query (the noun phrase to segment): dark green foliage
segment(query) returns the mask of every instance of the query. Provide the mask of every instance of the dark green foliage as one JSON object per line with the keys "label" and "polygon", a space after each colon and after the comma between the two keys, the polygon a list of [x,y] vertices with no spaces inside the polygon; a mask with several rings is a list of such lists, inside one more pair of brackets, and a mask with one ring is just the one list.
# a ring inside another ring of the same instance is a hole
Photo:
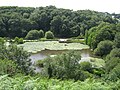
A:
{"label": "dark green foliage", "polygon": [[45,61],[44,58],[43,60],[39,60],[36,62],[36,66],[41,67],[45,66],[43,65]]}
{"label": "dark green foliage", "polygon": [[61,37],[68,37],[70,33],[69,32],[69,28],[64,24],[63,23],[60,33]]}
{"label": "dark green foliage", "polygon": [[19,44],[23,44],[24,43],[23,38],[21,38],[15,37],[14,42],[14,43]]}
{"label": "dark green foliage", "polygon": [[54,34],[50,31],[47,31],[45,34],[45,38],[48,39],[53,39],[54,38]]}
{"label": "dark green foliage", "polygon": [[18,44],[23,44],[24,42],[23,38],[19,38]]}
{"label": "dark green foliage", "polygon": [[114,40],[114,45],[116,48],[120,48],[120,32],[116,34]]}
{"label": "dark green foliage", "polygon": [[87,39],[86,43],[93,49],[97,48],[98,43],[105,40],[114,40],[115,34],[116,31],[117,33],[116,26],[113,24],[105,23],[101,23],[99,26],[91,28],[88,33],[88,34],[86,38]]}
{"label": "dark green foliage", "polygon": [[29,13],[33,12],[35,8],[29,7],[24,7],[10,6],[3,6],[1,7],[0,8],[0,13],[3,13],[14,12],[22,14],[25,13]]}
{"label": "dark green foliage", "polygon": [[104,68],[94,68],[93,70],[92,68],[92,73],[97,76],[102,77],[103,74],[104,76],[105,72]]}
{"label": "dark green foliage", "polygon": [[85,35],[85,44],[88,44],[88,30],[86,30]]}
{"label": "dark green foliage", "polygon": [[[113,14],[97,12],[95,11],[85,10],[71,11],[73,10],[63,9],[57,8],[53,6],[41,7],[34,8],[28,7],[16,7],[12,6],[14,7],[0,7],[0,37],[7,37],[11,39],[15,38],[15,43],[20,44],[24,43],[23,38],[29,39],[32,40],[42,38],[44,37],[44,32],[46,32],[45,37],[48,39],[53,39],[55,35],[55,37],[65,38],[74,37],[81,37],[86,39],[85,43],[89,45],[94,51],[95,54],[100,56],[104,56],[108,54],[109,54],[106,59],[106,65],[105,69],[109,79],[114,80],[116,80],[120,78],[119,67],[120,67],[119,63],[120,57],[120,51],[118,48],[120,48],[120,24],[116,18],[119,18],[119,14]],[[90,72],[96,75],[101,75],[101,73],[103,73],[101,69],[95,69],[97,68],[92,69],[91,64],[87,62],[81,62],[79,65],[77,55],[74,53],[66,53],[53,58],[49,58],[47,62],[46,67],[48,71],[49,77],[55,77],[64,79],[72,79],[79,80],[77,79],[83,80],[91,76]],[[0,58],[3,60],[8,59],[8,61],[13,60],[13,62],[17,65],[17,69],[21,69],[23,72],[28,73],[31,71],[31,66],[30,68],[31,63],[29,59],[29,54],[21,48],[19,48],[16,46],[12,45],[8,46],[9,47],[3,45],[5,41],[4,40],[3,38],[0,38],[1,45],[0,48]],[[80,41],[76,39],[77,40],[70,40],[70,42],[82,42]],[[114,44],[114,48],[117,48],[112,50],[112,40]],[[40,62],[41,67],[43,64],[44,66],[43,62]],[[116,17],[112,19],[112,15]],[[70,58],[73,56],[75,58]],[[50,30],[52,31],[47,31]],[[4,63],[6,62],[1,62]]]}
{"label": "dark green foliage", "polygon": [[3,60],[0,59],[0,75],[9,74],[7,75],[12,76],[14,75],[18,72],[20,71],[17,69],[17,63],[16,65],[14,61],[5,59]]}
{"label": "dark green foliage", "polygon": [[17,43],[18,43],[19,39],[18,37],[15,37],[14,42]]}
{"label": "dark green foliage", "polygon": [[120,48],[115,48],[110,52],[111,53],[107,56],[111,58],[112,57],[119,57],[120,59]]}
{"label": "dark green foliage", "polygon": [[51,77],[55,77],[64,79],[64,78],[68,79],[72,78],[71,79],[75,77],[76,73],[75,73],[77,69],[78,71],[79,65],[79,61],[81,57],[79,54],[75,54],[75,52],[68,52],[70,53],[65,53],[61,55],[57,56],[53,58],[50,58],[50,57],[46,59],[45,66],[44,66],[47,70],[47,72],[50,78]]}
{"label": "dark green foliage", "polygon": [[89,62],[81,62],[80,65],[81,70],[90,72],[92,69],[92,64]]}
{"label": "dark green foliage", "polygon": [[[52,58],[50,57],[46,59],[44,65],[43,63],[44,67],[45,73],[48,74],[49,78],[54,77],[61,79],[69,79],[80,80],[84,80],[89,77],[91,77],[91,75],[88,71],[90,70],[91,66],[89,63],[89,65],[88,64],[85,66],[84,67],[82,63],[82,66],[80,63],[79,65],[80,58],[81,60],[81,55],[79,53],[71,51],[71,52],[61,54],[61,55],[56,56]],[[90,66],[90,68],[88,67],[86,66],[89,66]]]}
{"label": "dark green foliage", "polygon": [[114,66],[118,66],[116,65],[120,64],[120,58],[116,57],[112,57],[108,59],[108,58],[107,56],[106,67],[106,71],[109,72],[113,69],[116,67]]}
{"label": "dark green foliage", "polygon": [[58,15],[56,16],[54,16],[53,19],[50,24],[51,24],[51,29],[56,36],[59,36],[61,30],[62,24],[62,20],[60,16]]}
{"label": "dark green foliage", "polygon": [[23,16],[24,18],[28,19],[30,15],[29,13],[24,13]]}
{"label": "dark green foliage", "polygon": [[44,32],[45,31],[41,30],[39,32],[39,38],[43,38],[44,36]]}
{"label": "dark green foliage", "polygon": [[106,41],[101,41],[98,45],[96,49],[94,50],[94,54],[98,56],[104,56],[108,54],[109,54],[112,49],[113,45],[113,42],[108,40],[104,40]]}
{"label": "dark green foliage", "polygon": [[64,9],[53,7],[55,6],[39,7],[35,8],[29,7],[17,7],[13,6],[7,7],[7,6],[5,7],[0,7],[0,37],[9,37],[11,38],[20,37],[24,38],[29,31],[32,30],[41,30],[41,28],[45,32],[49,30],[52,30],[53,34],[54,32],[55,37],[59,37],[63,38],[70,37],[83,36],[85,35],[85,31],[88,30],[93,27],[98,25],[102,22],[106,22],[110,23],[115,24],[118,22],[117,19],[113,19],[111,15],[109,13],[95,12],[97,11],[83,10],[73,11],[68,9]]}
{"label": "dark green foliage", "polygon": [[115,50],[114,48],[106,58],[106,65],[105,70],[106,68],[107,79],[114,81],[118,80],[119,78],[120,80],[120,48],[115,48]]}
{"label": "dark green foliage", "polygon": [[5,42],[4,38],[0,37],[0,43],[2,44],[6,43]]}
{"label": "dark green foliage", "polygon": [[39,39],[40,35],[39,36],[39,31],[37,30],[33,30],[29,31],[25,38],[28,40],[32,40]]}
{"label": "dark green foliage", "polygon": [[29,76],[25,76],[23,75],[14,77],[10,77],[6,75],[2,75],[1,77],[0,75],[0,89],[3,90],[119,90],[120,88],[120,80],[119,80],[116,82],[106,82],[102,80],[96,79],[88,79],[84,81],[76,81],[76,82],[72,80],[67,80],[51,79],[45,78],[38,76],[33,77]]}
{"label": "dark green foliage", "polygon": [[15,45],[11,45],[7,46],[3,45],[0,45],[0,57],[3,61],[5,59],[9,60],[13,60],[17,65],[17,69],[23,70],[22,71],[22,72],[27,74],[31,72],[32,68],[31,70],[31,61],[29,57],[30,57],[30,54],[28,52],[24,51],[22,47],[18,47]]}

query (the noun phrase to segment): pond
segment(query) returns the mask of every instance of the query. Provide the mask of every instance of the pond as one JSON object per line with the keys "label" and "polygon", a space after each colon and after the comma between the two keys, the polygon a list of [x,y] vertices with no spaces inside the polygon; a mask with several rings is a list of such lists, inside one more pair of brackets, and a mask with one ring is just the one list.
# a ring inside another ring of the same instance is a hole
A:
{"label": "pond", "polygon": [[[32,54],[30,57],[33,64],[38,60],[44,59],[45,58],[51,55],[57,55],[67,51],[69,50],[44,50],[42,51],[38,52],[40,53]],[[76,51],[81,53],[81,61],[89,61],[91,56],[92,56],[92,51],[91,53],[90,49],[85,49],[81,50],[78,50]],[[34,68],[36,68],[35,72],[39,72],[41,69],[37,67]]]}

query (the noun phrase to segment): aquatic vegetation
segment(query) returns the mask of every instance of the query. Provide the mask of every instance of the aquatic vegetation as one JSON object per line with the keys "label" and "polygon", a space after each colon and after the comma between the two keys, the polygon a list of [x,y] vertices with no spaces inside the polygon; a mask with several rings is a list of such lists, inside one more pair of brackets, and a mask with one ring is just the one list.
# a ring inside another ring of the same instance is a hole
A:
{"label": "aquatic vegetation", "polygon": [[78,50],[85,49],[89,49],[89,46],[87,45],[82,44],[78,43],[60,43],[57,41],[47,41],[43,42],[27,42],[23,44],[18,45],[18,46],[22,46],[24,49],[25,50],[29,52],[36,53],[43,50]]}

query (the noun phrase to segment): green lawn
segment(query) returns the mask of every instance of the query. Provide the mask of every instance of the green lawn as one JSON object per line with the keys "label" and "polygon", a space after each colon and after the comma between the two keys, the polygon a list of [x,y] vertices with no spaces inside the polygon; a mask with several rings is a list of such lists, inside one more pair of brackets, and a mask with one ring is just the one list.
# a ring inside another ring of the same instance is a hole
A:
{"label": "green lawn", "polygon": [[89,49],[89,46],[88,45],[84,45],[79,43],[60,43],[57,41],[46,41],[42,42],[43,41],[39,42],[27,42],[23,44],[17,45],[19,46],[23,46],[24,50],[29,51],[27,52],[37,53],[38,52],[46,49],[51,50],[78,50],[85,49]]}

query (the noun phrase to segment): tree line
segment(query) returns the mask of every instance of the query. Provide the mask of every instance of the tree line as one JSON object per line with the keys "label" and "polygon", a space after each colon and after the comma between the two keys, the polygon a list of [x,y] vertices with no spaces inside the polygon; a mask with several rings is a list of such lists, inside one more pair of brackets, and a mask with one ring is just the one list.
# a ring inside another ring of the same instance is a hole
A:
{"label": "tree line", "polygon": [[106,66],[105,64],[104,70],[106,71],[105,77],[106,75],[106,79],[114,81],[118,81],[116,80],[120,79],[120,69],[119,71],[120,67],[120,23],[114,24],[106,23],[104,22],[95,27],[93,27],[87,31],[86,32],[86,36],[85,34],[86,40],[86,44],[88,44],[91,48],[92,49],[93,49],[95,55],[100,56],[102,58],[104,58],[105,62]]}
{"label": "tree line", "polygon": [[4,37],[15,38],[16,36],[19,37],[25,37],[29,31],[34,30],[43,30],[44,32],[51,31],[54,33],[55,37],[59,37],[64,38],[70,37],[83,36],[85,35],[85,31],[88,30],[93,27],[98,25],[102,22],[106,22],[115,24],[116,22],[117,24],[118,20],[112,17],[109,13],[104,13],[95,11],[87,10],[81,10],[75,11],[67,9],[57,8],[54,6],[39,7],[35,8],[31,7],[26,7],[8,6],[3,6],[5,7],[0,7],[0,37]]}

